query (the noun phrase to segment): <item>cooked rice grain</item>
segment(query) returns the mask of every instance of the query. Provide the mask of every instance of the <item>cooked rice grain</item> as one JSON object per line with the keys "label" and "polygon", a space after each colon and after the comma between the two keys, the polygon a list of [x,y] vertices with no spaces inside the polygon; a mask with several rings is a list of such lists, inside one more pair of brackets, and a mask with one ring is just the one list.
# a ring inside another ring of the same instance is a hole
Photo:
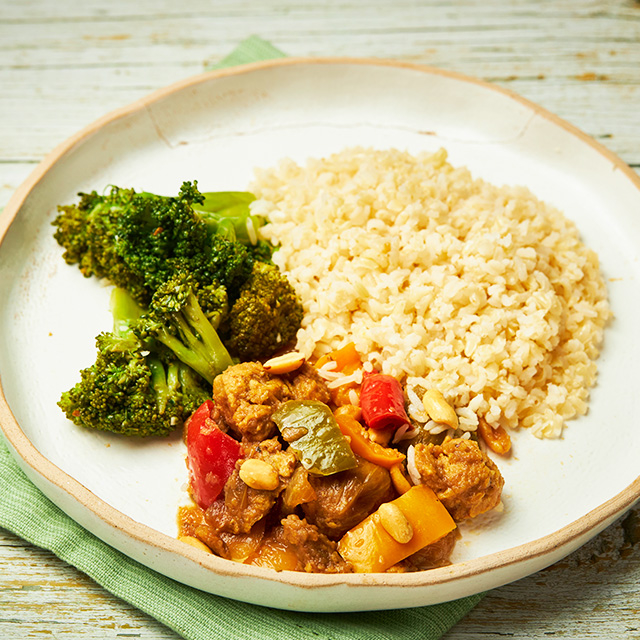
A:
{"label": "cooked rice grain", "polygon": [[290,278],[304,304],[305,316],[296,347],[305,354],[319,356],[352,340],[360,353],[385,372],[405,380],[412,388],[438,388],[457,410],[470,405],[493,426],[528,427],[538,437],[559,437],[565,420],[586,413],[589,391],[596,379],[596,360],[610,311],[596,253],[582,245],[576,226],[555,209],[539,201],[525,187],[499,188],[471,176],[467,168],[450,166],[445,150],[414,156],[403,151],[354,148],[300,166],[288,159],[274,169],[258,171],[252,189],[259,199],[251,205],[254,212],[268,216],[269,223],[260,232],[280,247],[273,259]]}

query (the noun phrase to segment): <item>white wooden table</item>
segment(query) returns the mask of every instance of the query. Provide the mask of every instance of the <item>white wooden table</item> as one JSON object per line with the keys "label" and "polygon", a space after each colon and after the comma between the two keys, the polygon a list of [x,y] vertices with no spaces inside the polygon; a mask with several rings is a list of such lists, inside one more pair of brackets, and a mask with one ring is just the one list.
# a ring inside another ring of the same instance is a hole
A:
{"label": "white wooden table", "polygon": [[[230,0],[178,2],[165,0],[112,0],[105,2],[70,0],[0,0],[0,207],[48,151],[80,128],[106,113],[167,84],[203,70],[204,65],[219,60],[248,35],[259,34],[289,54],[299,56],[325,55],[380,57],[423,63],[476,76],[513,90],[577,125],[640,171],[640,3],[636,0],[491,0],[479,1],[411,0],[324,0]],[[640,508],[636,508],[585,547],[553,567],[511,585],[496,589],[464,620],[446,635],[447,640],[515,638],[640,638]],[[0,530],[0,638],[108,638],[177,639],[175,634],[104,590],[56,557]]]}

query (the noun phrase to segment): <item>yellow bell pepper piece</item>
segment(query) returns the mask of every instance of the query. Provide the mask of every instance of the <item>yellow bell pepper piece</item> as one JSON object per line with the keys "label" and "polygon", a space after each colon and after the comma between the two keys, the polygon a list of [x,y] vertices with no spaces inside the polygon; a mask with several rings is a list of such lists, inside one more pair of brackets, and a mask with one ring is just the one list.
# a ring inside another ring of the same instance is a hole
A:
{"label": "yellow bell pepper piece", "polygon": [[338,544],[338,550],[341,556],[353,566],[355,572],[364,573],[384,572],[391,567],[426,546],[439,540],[456,527],[455,522],[431,489],[424,485],[416,485],[398,498],[390,503],[397,506],[411,526],[414,533],[408,542],[400,543],[385,529],[378,511],[373,513],[345,534]]}

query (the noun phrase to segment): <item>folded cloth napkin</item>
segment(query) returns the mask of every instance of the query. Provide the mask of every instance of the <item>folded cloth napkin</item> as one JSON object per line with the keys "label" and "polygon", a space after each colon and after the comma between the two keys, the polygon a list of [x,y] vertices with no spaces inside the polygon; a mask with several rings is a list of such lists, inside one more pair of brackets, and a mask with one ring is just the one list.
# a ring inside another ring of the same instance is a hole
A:
{"label": "folded cloth napkin", "polygon": [[[255,640],[278,638],[293,640],[432,640],[439,638],[479,602],[482,594],[439,605],[393,611],[357,613],[319,614],[288,612],[237,602],[203,592],[174,581],[143,566],[102,542],[71,519],[51,502],[26,478],[13,459],[4,443],[0,438],[0,526],[35,545],[51,551],[58,557],[86,574],[107,590],[165,624],[186,640]],[[219,68],[285,56],[282,52],[256,35],[244,41],[228,56],[211,68]]]}

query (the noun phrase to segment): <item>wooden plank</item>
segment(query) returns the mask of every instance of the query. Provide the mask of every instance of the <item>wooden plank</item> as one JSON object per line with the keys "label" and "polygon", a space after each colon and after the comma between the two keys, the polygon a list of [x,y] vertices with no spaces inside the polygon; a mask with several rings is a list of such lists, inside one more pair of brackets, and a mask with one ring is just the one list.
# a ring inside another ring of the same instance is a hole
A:
{"label": "wooden plank", "polygon": [[0,637],[5,639],[50,637],[71,640],[90,637],[95,639],[136,637],[145,640],[174,640],[179,636],[137,609],[106,592],[84,574],[61,562],[50,552],[37,548],[0,529]]}
{"label": "wooden plank", "polygon": [[477,608],[445,636],[445,640],[495,640],[507,638],[531,638],[556,637],[586,640],[640,639],[640,596],[638,588],[640,577],[640,508],[636,508],[568,558],[537,574],[490,592]]}

